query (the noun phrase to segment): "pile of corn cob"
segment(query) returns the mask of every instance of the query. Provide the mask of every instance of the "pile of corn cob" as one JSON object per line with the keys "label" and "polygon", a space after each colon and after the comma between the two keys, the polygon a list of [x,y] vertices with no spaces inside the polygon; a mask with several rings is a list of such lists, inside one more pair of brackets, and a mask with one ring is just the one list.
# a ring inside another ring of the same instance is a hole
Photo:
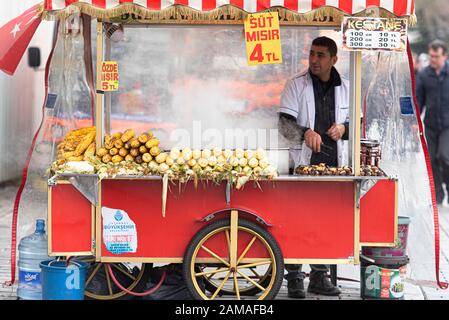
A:
{"label": "pile of corn cob", "polygon": [[101,178],[112,177],[119,175],[153,175],[168,176],[169,179],[185,182],[191,179],[197,182],[199,180],[206,180],[218,183],[224,180],[230,180],[239,189],[250,179],[256,180],[261,179],[271,179],[277,177],[277,171],[275,167],[269,164],[264,149],[250,150],[237,149],[235,150],[215,148],[213,149],[193,150],[187,147],[181,150],[174,148],[167,152],[161,152],[157,155],[146,159],[140,163],[136,163],[136,161],[127,161],[102,163],[97,166],[97,171]]}
{"label": "pile of corn cob", "polygon": [[60,171],[71,168],[68,164],[78,161],[87,162],[95,166],[95,171],[99,174],[100,179],[122,175],[155,175],[166,176],[170,179],[185,182],[191,179],[195,181],[202,180],[210,180],[218,183],[224,180],[230,180],[239,190],[248,180],[271,179],[277,176],[277,169],[269,163],[264,149],[250,150],[244,150],[239,148],[234,150],[217,148],[200,150],[187,147],[183,149],[173,148],[169,151],[161,151],[159,140],[150,131],[137,135],[131,128],[122,133],[118,132],[111,135],[105,135],[104,145],[95,153],[95,128],[84,128],[70,132],[58,147],[58,158],[55,163]]}
{"label": "pile of corn cob", "polygon": [[96,132],[95,127],[88,127],[72,131],[67,134],[64,139],[57,147],[57,154],[56,165],[59,166],[71,161],[87,161],[95,155],[95,138]]}
{"label": "pile of corn cob", "polygon": [[153,160],[153,158],[158,156],[161,152],[159,145],[160,143],[158,139],[154,137],[152,131],[145,132],[137,136],[136,135],[133,129],[127,129],[124,133],[118,132],[111,135],[105,135],[104,141],[104,145],[100,148],[96,154],[98,160],[106,164],[111,162],[114,163],[119,163],[123,161],[134,162],[138,164],[145,162],[147,163]]}

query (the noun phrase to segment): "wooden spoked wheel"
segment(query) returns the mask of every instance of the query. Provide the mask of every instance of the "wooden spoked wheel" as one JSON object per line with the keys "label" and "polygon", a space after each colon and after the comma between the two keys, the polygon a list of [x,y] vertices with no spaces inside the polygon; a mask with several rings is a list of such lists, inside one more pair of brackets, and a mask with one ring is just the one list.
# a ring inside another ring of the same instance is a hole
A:
{"label": "wooden spoked wheel", "polygon": [[[238,219],[237,213],[233,211],[230,219],[221,219],[211,223],[197,233],[190,243],[184,256],[183,269],[186,284],[193,296],[198,299],[212,300],[223,294],[230,295],[239,300],[244,295],[248,295],[248,291],[258,296],[254,297],[260,300],[274,298],[282,285],[284,269],[282,253],[277,243],[270,233],[254,222]],[[217,253],[221,249],[212,247],[207,243],[217,243],[216,239],[226,239],[227,256]],[[255,246],[264,249],[266,257],[258,258],[249,258],[249,254]],[[259,273],[256,269],[265,271]]]}
{"label": "wooden spoked wheel", "polygon": [[[127,298],[127,294],[115,285],[109,274],[107,266],[110,265],[115,276],[121,275],[123,279],[127,279],[125,287],[132,292],[140,282],[145,272],[145,264],[142,264],[138,271],[124,263],[106,263],[96,262],[94,257],[84,257],[79,259],[77,259],[90,264],[86,278],[85,289],[85,296],[91,299],[100,300],[110,300]],[[100,279],[100,283],[106,281],[106,286],[101,286],[101,288],[96,287],[93,283],[96,279]]]}

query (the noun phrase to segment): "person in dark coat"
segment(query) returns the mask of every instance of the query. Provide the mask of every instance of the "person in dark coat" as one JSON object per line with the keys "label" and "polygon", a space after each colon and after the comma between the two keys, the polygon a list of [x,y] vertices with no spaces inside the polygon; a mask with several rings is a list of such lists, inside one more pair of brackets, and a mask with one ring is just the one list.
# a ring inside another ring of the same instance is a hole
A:
{"label": "person in dark coat", "polygon": [[417,78],[417,90],[416,94],[421,113],[425,113],[424,126],[425,124],[425,135],[430,155],[435,185],[437,203],[442,204],[444,197],[443,182],[446,186],[446,190],[449,191],[449,64],[447,60],[447,53],[448,47],[443,41],[435,40],[429,44],[428,52],[429,54],[430,65],[419,72]]}

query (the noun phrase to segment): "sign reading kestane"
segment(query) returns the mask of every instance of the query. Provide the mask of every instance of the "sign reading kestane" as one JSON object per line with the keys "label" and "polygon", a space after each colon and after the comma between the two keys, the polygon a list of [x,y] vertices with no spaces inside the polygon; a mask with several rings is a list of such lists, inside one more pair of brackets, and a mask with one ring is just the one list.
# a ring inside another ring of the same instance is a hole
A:
{"label": "sign reading kestane", "polygon": [[360,17],[345,17],[342,24],[343,49],[352,51],[375,50],[400,52],[404,52],[406,50],[407,42],[407,33],[408,23],[407,19],[390,19],[382,18]]}

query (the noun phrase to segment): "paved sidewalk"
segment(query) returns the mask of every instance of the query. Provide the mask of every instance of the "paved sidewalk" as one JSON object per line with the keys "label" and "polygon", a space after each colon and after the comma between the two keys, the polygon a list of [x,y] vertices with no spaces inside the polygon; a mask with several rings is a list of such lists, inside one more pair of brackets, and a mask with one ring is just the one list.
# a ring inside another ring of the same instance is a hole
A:
{"label": "paved sidewalk", "polygon": [[[12,212],[15,193],[18,187],[18,184],[11,184],[0,188],[0,284],[9,280],[10,258],[10,228],[12,216]],[[442,290],[437,288],[434,283],[426,281],[419,281],[408,278],[405,287],[405,298],[408,300],[431,300],[442,299],[449,300],[449,290]],[[449,208],[442,208],[440,212],[441,236],[441,267],[445,273],[449,275]],[[340,281],[337,283],[341,287],[342,293],[339,297],[326,297],[313,295],[309,295],[307,299],[319,300],[330,299],[351,300],[360,299],[360,288],[358,282]],[[338,267],[338,276],[344,278],[359,280],[360,276],[358,266],[352,266],[344,265]],[[16,299],[15,293],[16,287],[6,287],[0,286],[0,299]],[[278,295],[276,299],[288,299],[287,294],[286,281],[284,281],[284,285]],[[421,268],[426,268],[433,262],[423,263]],[[308,279],[305,279],[305,286],[307,289]],[[308,267],[305,266],[304,271],[308,272]]]}

